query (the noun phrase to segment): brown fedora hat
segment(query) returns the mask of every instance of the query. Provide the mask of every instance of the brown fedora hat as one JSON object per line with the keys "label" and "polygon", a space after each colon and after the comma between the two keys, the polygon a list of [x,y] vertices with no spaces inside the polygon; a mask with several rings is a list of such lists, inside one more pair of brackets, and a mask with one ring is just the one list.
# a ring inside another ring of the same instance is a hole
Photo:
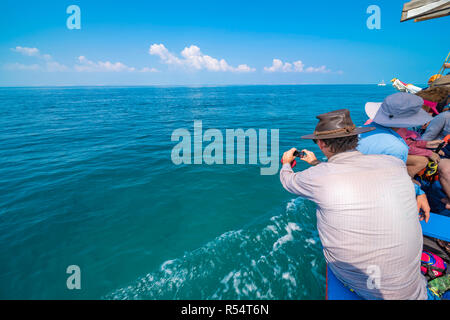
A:
{"label": "brown fedora hat", "polygon": [[375,129],[374,127],[356,127],[351,118],[350,113],[348,109],[342,109],[315,116],[320,121],[317,125],[313,134],[307,135],[300,137],[303,139],[327,139],[344,137],[356,135],[366,132],[371,131]]}

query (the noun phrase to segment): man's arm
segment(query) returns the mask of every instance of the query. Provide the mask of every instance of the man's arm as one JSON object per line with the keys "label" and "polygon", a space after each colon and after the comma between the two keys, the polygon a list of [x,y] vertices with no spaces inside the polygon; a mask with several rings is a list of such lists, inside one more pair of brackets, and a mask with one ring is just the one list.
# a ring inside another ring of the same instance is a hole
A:
{"label": "man's arm", "polygon": [[425,220],[426,223],[428,223],[430,216],[430,212],[431,210],[425,193],[423,193],[418,195],[417,195],[416,199],[420,217],[419,219],[420,221]]}
{"label": "man's arm", "polygon": [[445,117],[437,115],[429,124],[425,132],[422,136],[422,139],[428,141],[438,139],[440,134],[442,131],[444,127],[445,123]]}
{"label": "man's arm", "polygon": [[[291,163],[295,158],[293,154],[297,149],[293,148],[283,154],[283,159],[282,157],[283,164],[282,168],[280,172],[280,180],[284,188],[288,191],[294,194],[304,197],[308,199],[312,199],[313,195],[313,189],[311,186],[311,170],[309,169],[305,170],[301,172],[294,173],[291,167]],[[307,150],[301,150],[305,152],[306,156],[301,159],[313,165],[319,164],[319,162],[313,153]]]}
{"label": "man's arm", "polygon": [[420,156],[431,157],[433,153],[431,150],[427,149],[427,141],[421,140],[415,140],[409,139],[406,141],[409,147],[409,155],[416,155]]}
{"label": "man's arm", "polygon": [[419,219],[420,221],[425,220],[426,223],[428,223],[430,216],[430,212],[431,210],[427,197],[425,193],[420,187],[417,181],[413,179],[412,180],[413,184],[415,188],[416,198],[419,215]]}

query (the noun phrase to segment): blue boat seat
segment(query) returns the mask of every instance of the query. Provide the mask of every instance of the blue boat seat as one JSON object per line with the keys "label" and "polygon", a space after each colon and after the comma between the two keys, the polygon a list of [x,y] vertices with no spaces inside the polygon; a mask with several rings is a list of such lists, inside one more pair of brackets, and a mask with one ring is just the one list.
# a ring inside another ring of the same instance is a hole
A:
{"label": "blue boat seat", "polygon": [[362,298],[343,285],[341,281],[338,280],[331,270],[327,264],[326,278],[327,284],[326,292],[327,291],[326,300],[362,300]]}

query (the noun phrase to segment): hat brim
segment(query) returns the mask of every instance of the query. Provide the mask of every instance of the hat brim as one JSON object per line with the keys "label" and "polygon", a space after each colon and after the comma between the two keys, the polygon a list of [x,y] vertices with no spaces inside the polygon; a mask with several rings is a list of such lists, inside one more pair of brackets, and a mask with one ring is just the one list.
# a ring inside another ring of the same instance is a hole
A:
{"label": "hat brim", "polygon": [[367,102],[365,105],[365,110],[366,114],[369,118],[373,120],[376,115],[382,104],[381,102]]}
{"label": "hat brim", "polygon": [[345,133],[325,134],[321,135],[311,134],[303,136],[301,136],[301,139],[320,139],[320,140],[336,138],[347,137],[361,134],[367,132],[372,131],[376,129],[375,127],[358,127],[353,130],[353,131]]}
{"label": "hat brim", "polygon": [[414,127],[421,126],[433,119],[426,111],[421,108],[415,115],[404,117],[394,117],[390,118],[390,117],[380,110],[376,114],[373,119],[373,123],[374,122],[385,127],[402,128]]}

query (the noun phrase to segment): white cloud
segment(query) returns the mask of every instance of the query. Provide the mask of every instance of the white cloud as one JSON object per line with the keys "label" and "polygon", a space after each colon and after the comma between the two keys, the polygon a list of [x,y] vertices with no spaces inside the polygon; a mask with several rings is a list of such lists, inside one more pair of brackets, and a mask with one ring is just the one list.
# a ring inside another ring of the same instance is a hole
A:
{"label": "white cloud", "polygon": [[46,64],[46,71],[51,72],[57,72],[68,71],[69,69],[68,67],[55,61],[48,61]]}
{"label": "white cloud", "polygon": [[313,67],[309,67],[305,69],[305,72],[310,73],[328,73],[331,71],[327,69],[325,65],[323,65],[323,66],[315,68]]}
{"label": "white cloud", "polygon": [[49,72],[59,72],[68,71],[69,69],[68,67],[55,61],[48,61],[44,64],[30,64],[14,63],[6,64],[5,67],[8,70],[30,71],[37,71],[37,70]]}
{"label": "white cloud", "polygon": [[240,64],[242,65],[238,65],[237,69],[236,67],[235,70],[237,72],[253,72],[257,70],[254,68],[249,67],[247,64]]}
{"label": "white cloud", "polygon": [[130,67],[120,62],[113,63],[108,61],[105,62],[101,61],[96,62],[89,60],[84,56],[78,56],[78,63],[74,67],[75,71],[82,72],[121,72],[126,71],[131,72],[137,70],[133,67]]}
{"label": "white cloud", "polygon": [[219,72],[252,72],[256,70],[243,63],[237,67],[230,66],[224,59],[217,59],[202,53],[199,47],[192,45],[183,49],[181,53],[182,59],[172,53],[162,44],[152,44],[149,49],[149,54],[159,56],[162,62],[168,65],[191,68],[197,70],[203,70]]}
{"label": "white cloud", "polygon": [[46,61],[39,64],[26,65],[18,63],[13,63],[6,68],[17,70],[41,70],[49,72],[55,72],[66,71],[70,69],[66,66],[53,60],[51,55],[47,54],[41,54],[40,50],[36,48],[25,47],[19,46],[15,46],[17,47],[10,49],[13,51],[21,54],[27,56],[38,58]]}
{"label": "white cloud", "polygon": [[153,73],[158,72],[160,71],[155,68],[143,67],[145,68],[140,69],[139,72],[148,73]]}
{"label": "white cloud", "polygon": [[8,70],[30,71],[36,71],[42,69],[40,68],[42,67],[37,64],[33,64],[29,65],[18,63],[9,63],[11,64],[6,64],[5,67]]}
{"label": "white cloud", "polygon": [[[17,46],[11,50],[22,55],[31,57],[38,58],[38,63],[31,64],[13,63],[4,66],[10,70],[38,70],[50,72],[62,72],[66,71],[87,72],[128,72],[151,73],[159,72],[157,68],[149,67],[136,68],[128,66],[121,62],[99,61],[95,62],[88,59],[84,56],[79,56],[75,65],[70,67],[53,60],[52,56],[48,54],[42,54],[38,48]],[[225,72],[246,73],[253,72],[257,69],[251,67],[246,64],[241,64],[236,67],[229,65],[225,59],[218,59],[202,53],[199,47],[195,45],[191,45],[183,49],[179,55],[173,54],[162,44],[151,44],[148,53],[159,57],[162,63],[172,66],[194,70],[203,70],[215,72]],[[264,72],[279,72],[330,73],[331,71],[324,65],[319,67],[305,66],[301,60],[289,62],[274,58],[270,67],[264,67]],[[342,74],[342,71],[338,71],[337,74]]]}
{"label": "white cloud", "polygon": [[292,66],[292,65],[288,63],[284,64],[283,63],[281,60],[277,59],[273,59],[273,62],[271,67],[264,67],[264,70],[268,72],[273,72],[282,71],[286,72],[286,70]]}
{"label": "white cloud", "polygon": [[272,66],[268,67],[264,67],[264,71],[269,72],[296,72],[319,73],[327,73],[331,71],[325,67],[327,66],[322,66],[317,68],[313,67],[309,67],[305,68],[305,66],[301,60],[295,61],[291,63],[287,62],[283,63],[280,59],[273,59]]}
{"label": "white cloud", "polygon": [[78,64],[74,65],[74,70],[78,72],[132,72],[151,73],[160,72],[156,68],[144,67],[140,69],[136,69],[135,67],[131,67],[121,62],[116,62],[104,61],[106,62],[101,61],[95,62],[88,59],[84,56],[78,56]]}
{"label": "white cloud", "polygon": [[47,54],[41,54],[39,49],[37,48],[24,47],[20,46],[15,46],[17,47],[10,49],[14,52],[16,52],[26,56],[31,56],[40,58],[45,60],[48,61],[52,60],[52,59],[51,55]]}
{"label": "white cloud", "polygon": [[272,66],[270,67],[264,67],[264,71],[269,72],[303,72],[304,66],[303,62],[299,60],[292,63],[287,62],[283,63],[280,59],[273,59]]}
{"label": "white cloud", "polygon": [[304,63],[303,65],[302,61],[299,60],[293,63],[294,64],[294,68],[296,71],[297,72],[302,72],[304,68]]}
{"label": "white cloud", "polygon": [[154,44],[152,45],[151,45],[149,50],[149,54],[159,56],[162,61],[167,64],[176,65],[181,65],[183,64],[181,60],[168,51],[163,44]]}
{"label": "white cloud", "polygon": [[38,48],[34,48],[18,46],[11,49],[13,51],[29,57],[38,58],[38,63],[31,64],[13,63],[4,65],[5,68],[9,70],[37,70],[49,72],[63,72],[67,71],[88,72],[136,72],[148,73],[159,72],[156,68],[144,67],[138,70],[136,68],[128,66],[121,62],[100,61],[96,62],[89,60],[84,56],[78,57],[77,62],[73,67],[69,67],[54,60],[50,54],[42,54]]}
{"label": "white cloud", "polygon": [[40,54],[39,49],[35,48],[26,47],[16,46],[17,47],[10,49],[15,52],[20,53],[27,56],[39,56]]}

